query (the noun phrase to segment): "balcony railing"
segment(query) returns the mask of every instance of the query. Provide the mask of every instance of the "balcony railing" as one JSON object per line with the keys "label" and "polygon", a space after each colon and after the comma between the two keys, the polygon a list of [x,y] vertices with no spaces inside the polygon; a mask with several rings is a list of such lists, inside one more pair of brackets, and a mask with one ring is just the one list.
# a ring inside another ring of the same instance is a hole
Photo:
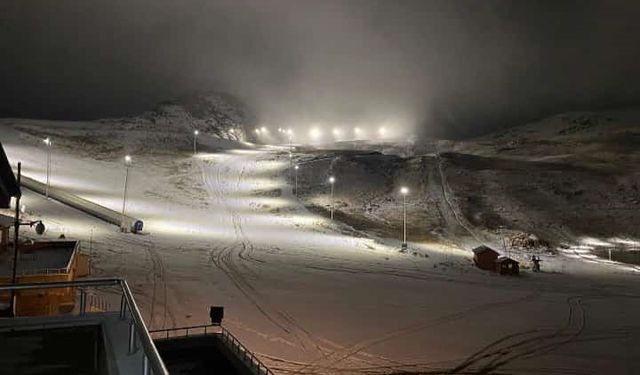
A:
{"label": "balcony railing", "polygon": [[6,285],[0,285],[0,293],[17,291],[51,289],[60,288],[72,288],[80,290],[80,302],[77,313],[81,316],[86,315],[87,305],[87,288],[113,287],[119,288],[121,294],[119,316],[122,321],[129,319],[129,354],[137,352],[137,343],[139,342],[143,350],[142,356],[141,373],[144,375],[170,375],[163,362],[144,323],[143,319],[129,287],[125,280],[120,278],[102,278],[100,279],[89,279],[80,281],[37,283],[30,283]]}
{"label": "balcony railing", "polygon": [[213,325],[202,325],[156,330],[149,331],[150,335],[158,339],[166,339],[180,337],[185,337],[203,335],[218,335],[226,346],[242,361],[251,369],[254,374],[259,375],[274,375],[272,371],[265,365],[250,351],[230,332],[220,325],[211,324]]}

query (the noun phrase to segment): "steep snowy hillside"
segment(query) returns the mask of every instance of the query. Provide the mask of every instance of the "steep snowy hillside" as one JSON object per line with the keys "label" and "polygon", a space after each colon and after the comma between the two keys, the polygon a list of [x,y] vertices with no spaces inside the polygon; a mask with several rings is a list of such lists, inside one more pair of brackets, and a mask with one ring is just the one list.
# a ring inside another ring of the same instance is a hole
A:
{"label": "steep snowy hillside", "polygon": [[186,127],[190,129],[212,134],[224,139],[239,140],[245,140],[248,126],[255,124],[255,120],[241,101],[227,94],[215,93],[214,94],[194,95],[184,97],[177,100],[160,103],[153,111],[145,114],[144,118],[150,121],[154,124],[167,126]]}
{"label": "steep snowy hillside", "polygon": [[[524,259],[532,252],[559,252],[576,249],[597,250],[601,247],[623,250],[635,249],[640,233],[636,223],[640,222],[640,167],[640,112],[631,110],[601,113],[572,113],[564,114],[488,136],[461,142],[437,141],[433,151],[409,157],[382,154],[377,152],[309,151],[298,159],[300,192],[307,205],[317,211],[326,211],[328,207],[328,175],[336,177],[335,189],[337,217],[359,228],[368,228],[380,236],[400,238],[402,231],[402,197],[399,193],[400,186],[406,186],[411,190],[407,199],[409,236],[414,241],[442,240],[452,241],[467,249],[482,243],[496,247]],[[592,246],[587,243],[596,241],[600,245]]]}
{"label": "steep snowy hillside", "polygon": [[176,152],[185,154],[193,152],[194,131],[198,129],[197,143],[199,151],[211,151],[223,148],[245,148],[249,146],[245,143],[246,135],[245,128],[254,121],[239,101],[225,94],[191,95],[175,101],[159,104],[156,109],[137,116],[91,121],[60,121],[21,119],[0,119],[0,125],[8,125],[19,131],[24,142],[36,146],[42,144],[41,140],[48,136],[52,139],[54,147],[72,150],[78,154],[100,160],[117,160],[128,154],[144,157]]}

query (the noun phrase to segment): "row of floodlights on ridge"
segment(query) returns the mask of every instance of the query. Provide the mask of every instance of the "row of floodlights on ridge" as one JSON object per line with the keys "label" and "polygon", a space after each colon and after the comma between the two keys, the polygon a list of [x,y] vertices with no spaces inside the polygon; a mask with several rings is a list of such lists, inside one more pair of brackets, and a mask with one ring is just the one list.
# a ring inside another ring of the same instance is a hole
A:
{"label": "row of floodlights on ridge", "polygon": [[[308,135],[313,139],[317,139],[322,137],[323,133],[322,129],[315,127],[310,129]],[[346,133],[343,129],[339,128],[332,128],[331,134],[335,137],[340,137],[346,135]],[[253,129],[257,135],[265,135],[269,134],[269,129],[264,126]],[[290,129],[279,128],[276,130],[280,133],[288,135],[293,137],[293,131]],[[382,137],[386,136],[389,133],[385,127],[380,127],[377,131],[378,135]],[[354,136],[360,136],[364,134],[364,131],[358,127],[354,127],[352,131]]]}
{"label": "row of floodlights on ridge", "polygon": [[[264,135],[269,134],[269,130],[267,127],[263,126],[261,127],[253,129],[255,133],[259,135]],[[291,137],[293,134],[293,130],[290,128],[286,129],[282,128],[276,128],[279,133],[285,134]]]}

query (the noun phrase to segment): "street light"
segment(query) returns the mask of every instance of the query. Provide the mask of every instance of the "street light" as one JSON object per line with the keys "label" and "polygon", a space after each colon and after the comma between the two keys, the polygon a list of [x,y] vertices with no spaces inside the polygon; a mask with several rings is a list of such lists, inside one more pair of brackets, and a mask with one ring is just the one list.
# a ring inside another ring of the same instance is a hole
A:
{"label": "street light", "polygon": [[292,153],[292,139],[293,135],[292,132],[287,132],[288,136],[289,146],[289,152]]}
{"label": "street light", "polygon": [[49,137],[48,137],[43,140],[44,143],[47,147],[47,162],[46,169],[47,173],[46,178],[46,184],[45,195],[48,200],[49,196],[50,182],[51,158],[51,143],[52,143]]}
{"label": "street light", "polygon": [[406,198],[409,192],[408,188],[403,186],[402,188],[401,186],[400,193],[402,194],[403,198],[403,239],[402,248],[405,249],[407,248],[407,217],[406,202]]}
{"label": "street light", "polygon": [[[37,234],[41,235],[45,232],[45,227],[41,220],[29,221],[23,222],[20,218],[20,212],[21,214],[20,205],[21,194],[19,191],[15,196],[15,208],[14,231],[14,235],[13,248],[14,252],[13,256],[12,273],[11,283],[15,285],[17,282],[17,273],[18,253],[19,231],[20,226],[27,225],[32,227],[35,225]],[[9,311],[12,316],[16,316],[15,306],[16,298],[15,290],[11,290],[9,305]],[[21,162],[18,161],[16,181],[18,187],[21,187]]]}
{"label": "street light", "polygon": [[295,192],[296,198],[298,195],[298,175],[299,165],[296,164],[294,167],[295,175]]}
{"label": "street light", "polygon": [[312,128],[309,132],[309,134],[313,141],[315,141],[319,139],[322,135],[322,131],[318,128]]}
{"label": "street light", "polygon": [[194,134],[193,143],[194,155],[197,154],[197,137],[199,133],[199,132],[196,128],[193,133]]}
{"label": "street light", "polygon": [[330,217],[332,221],[334,218],[334,188],[335,178],[332,176],[329,177],[329,182],[331,186],[331,191],[330,210]]}
{"label": "street light", "polygon": [[291,183],[293,178],[293,171],[292,173],[293,165],[293,155],[291,151],[290,151],[288,155],[289,155],[289,183]]}
{"label": "street light", "polygon": [[121,218],[121,231],[126,233],[127,229],[125,219],[125,214],[126,204],[128,185],[128,181],[129,171],[132,160],[132,159],[130,155],[126,155],[124,159],[125,161],[126,171],[124,184],[123,199]]}

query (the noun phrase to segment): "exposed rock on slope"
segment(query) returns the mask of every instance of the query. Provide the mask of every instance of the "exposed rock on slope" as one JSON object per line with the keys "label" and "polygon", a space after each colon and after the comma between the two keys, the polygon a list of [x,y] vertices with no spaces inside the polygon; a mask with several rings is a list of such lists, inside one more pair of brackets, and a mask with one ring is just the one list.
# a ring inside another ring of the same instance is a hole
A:
{"label": "exposed rock on slope", "polygon": [[189,129],[211,134],[223,139],[245,140],[247,127],[256,122],[242,102],[228,94],[216,93],[215,94],[197,95],[188,96],[177,100],[160,103],[154,110],[145,114],[144,118],[158,125],[185,127]]}
{"label": "exposed rock on slope", "polygon": [[155,110],[136,116],[88,121],[56,121],[55,131],[50,131],[52,120],[16,119],[2,119],[2,123],[10,124],[22,133],[24,142],[39,145],[44,137],[52,137],[56,148],[73,149],[77,154],[101,160],[111,160],[120,159],[125,154],[131,154],[137,157],[159,155],[169,153],[190,153],[193,149],[193,130],[198,130],[198,150],[209,151],[223,148],[240,148],[246,146],[240,142],[246,139],[245,127],[253,123],[253,119],[244,106],[237,100],[226,94],[191,95],[175,101],[160,103]]}

